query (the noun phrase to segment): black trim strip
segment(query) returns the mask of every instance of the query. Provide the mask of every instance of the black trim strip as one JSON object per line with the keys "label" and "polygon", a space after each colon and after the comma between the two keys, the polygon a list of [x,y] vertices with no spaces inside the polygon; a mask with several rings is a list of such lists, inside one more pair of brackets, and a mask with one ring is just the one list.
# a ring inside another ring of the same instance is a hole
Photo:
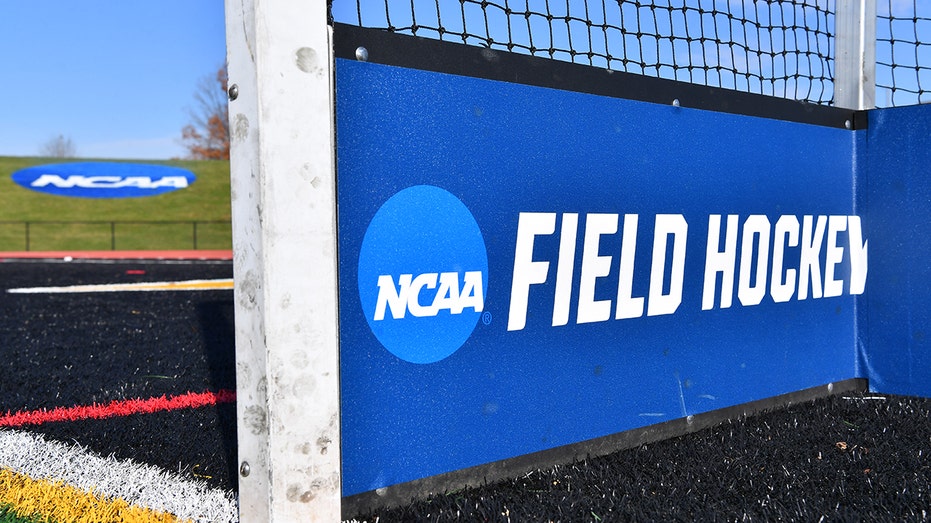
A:
{"label": "black trim strip", "polygon": [[343,498],[342,503],[343,518],[347,519],[369,510],[399,506],[410,503],[414,499],[422,499],[432,494],[442,493],[490,482],[516,477],[536,469],[569,463],[582,459],[606,455],[618,451],[703,430],[730,420],[775,408],[784,407],[833,395],[868,390],[868,381],[863,378],[854,378],[691,416],[593,439],[421,479]]}
{"label": "black trim strip", "polygon": [[793,100],[609,70],[595,67],[437,40],[398,34],[386,31],[336,23],[334,27],[335,57],[356,60],[356,49],[363,46],[368,52],[367,62],[550,88],[669,105],[675,100],[684,107],[840,128],[865,129],[867,119],[855,111]]}

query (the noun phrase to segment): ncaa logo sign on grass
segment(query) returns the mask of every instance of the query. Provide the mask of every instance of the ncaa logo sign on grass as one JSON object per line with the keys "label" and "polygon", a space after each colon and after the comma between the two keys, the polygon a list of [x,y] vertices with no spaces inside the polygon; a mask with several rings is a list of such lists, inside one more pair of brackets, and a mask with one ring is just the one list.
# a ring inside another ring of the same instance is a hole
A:
{"label": "ncaa logo sign on grass", "polygon": [[83,162],[36,166],[16,171],[12,176],[13,181],[21,186],[35,191],[62,196],[90,198],[119,198],[153,196],[185,188],[195,181],[194,173],[184,169],[166,166],[108,162]]}
{"label": "ncaa logo sign on grass", "polygon": [[402,360],[423,364],[437,362],[451,355],[462,346],[471,335],[482,314],[487,283],[488,262],[484,239],[472,214],[456,196],[435,186],[419,185],[402,190],[386,201],[375,214],[363,238],[359,257],[358,274],[359,295],[366,319],[374,335],[385,348]]}

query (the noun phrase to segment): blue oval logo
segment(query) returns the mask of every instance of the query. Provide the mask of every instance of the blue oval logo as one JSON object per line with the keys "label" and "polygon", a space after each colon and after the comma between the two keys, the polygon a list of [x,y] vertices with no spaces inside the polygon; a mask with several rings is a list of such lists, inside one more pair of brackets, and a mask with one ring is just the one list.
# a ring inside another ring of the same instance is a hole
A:
{"label": "blue oval logo", "polygon": [[360,250],[358,270],[359,295],[366,319],[374,335],[384,347],[400,359],[413,363],[432,363],[448,357],[460,348],[472,334],[483,312],[488,268],[486,247],[480,230],[472,214],[457,197],[439,187],[420,185],[402,190],[386,201],[375,214],[365,233]]}
{"label": "blue oval logo", "polygon": [[11,177],[15,183],[28,189],[54,195],[85,198],[124,198],[154,196],[185,188],[195,181],[195,176],[191,171],[174,167],[155,165],[102,162],[82,162],[34,166],[14,172]]}

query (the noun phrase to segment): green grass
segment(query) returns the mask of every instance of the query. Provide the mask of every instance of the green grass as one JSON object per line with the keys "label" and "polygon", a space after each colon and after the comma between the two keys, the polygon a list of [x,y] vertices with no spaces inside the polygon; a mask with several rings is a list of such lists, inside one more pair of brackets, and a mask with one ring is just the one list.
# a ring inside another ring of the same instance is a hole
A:
{"label": "green grass", "polygon": [[[26,249],[26,222],[29,222],[29,250],[107,250],[112,248],[111,228],[115,234],[115,248],[121,250],[193,249],[194,222],[221,222],[217,223],[197,223],[197,249],[231,249],[229,163],[225,161],[136,161],[130,162],[173,166],[192,170],[197,180],[187,188],[152,197],[116,199],[96,199],[55,196],[27,189],[14,183],[10,175],[17,170],[37,165],[78,162],[86,160],[19,157],[0,157],[0,251],[21,251]],[[158,224],[132,224],[139,222],[167,222]],[[45,224],[39,222],[69,222],[65,223]]]}
{"label": "green grass", "polygon": [[26,517],[18,515],[15,511],[8,507],[0,505],[0,523],[47,523],[46,519],[35,516],[30,516]]}

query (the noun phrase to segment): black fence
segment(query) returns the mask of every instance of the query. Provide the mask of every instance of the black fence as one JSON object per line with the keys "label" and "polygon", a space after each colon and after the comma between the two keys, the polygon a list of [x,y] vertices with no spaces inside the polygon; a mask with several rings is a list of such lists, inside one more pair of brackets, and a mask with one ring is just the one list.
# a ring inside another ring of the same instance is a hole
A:
{"label": "black fence", "polygon": [[231,249],[231,221],[42,221],[0,221],[0,251],[69,250],[109,250],[204,249]]}

